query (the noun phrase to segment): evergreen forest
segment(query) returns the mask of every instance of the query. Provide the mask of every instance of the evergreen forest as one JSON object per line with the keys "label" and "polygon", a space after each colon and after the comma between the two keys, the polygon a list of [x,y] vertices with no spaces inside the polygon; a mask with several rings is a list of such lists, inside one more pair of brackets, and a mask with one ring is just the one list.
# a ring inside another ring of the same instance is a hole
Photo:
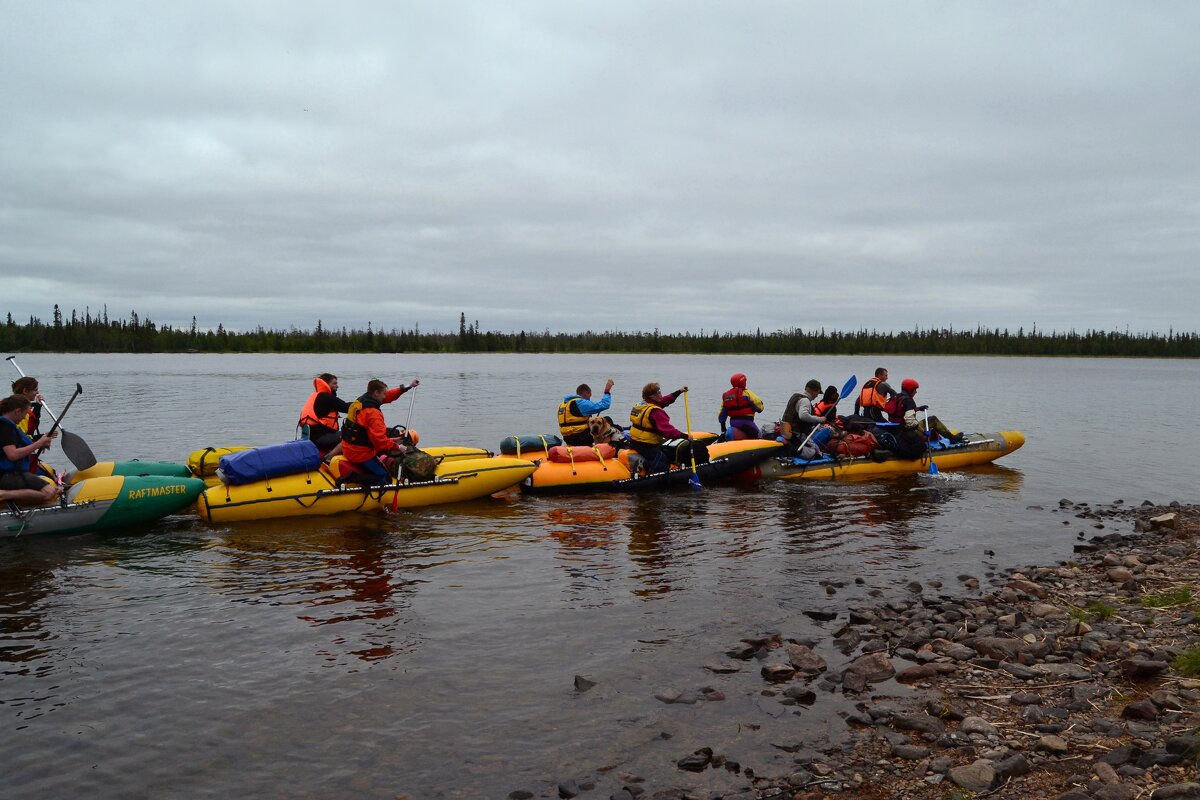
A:
{"label": "evergreen forest", "polygon": [[35,316],[18,323],[9,312],[0,330],[0,349],[6,353],[30,351],[56,352],[205,353],[438,353],[480,352],[519,353],[820,354],[832,355],[903,354],[1200,358],[1200,336],[1195,332],[1052,331],[993,329],[916,328],[906,331],[801,329],[681,333],[605,331],[573,333],[527,330],[513,332],[485,331],[461,314],[457,332],[423,332],[418,324],[410,328],[375,329],[369,321],[365,328],[325,328],[319,319],[312,330],[259,328],[232,332],[219,323],[216,329],[198,328],[194,317],[189,327],[158,324],[132,310],[127,318],[109,317],[106,307],[101,314],[71,310],[68,316],[55,304],[49,323]]}

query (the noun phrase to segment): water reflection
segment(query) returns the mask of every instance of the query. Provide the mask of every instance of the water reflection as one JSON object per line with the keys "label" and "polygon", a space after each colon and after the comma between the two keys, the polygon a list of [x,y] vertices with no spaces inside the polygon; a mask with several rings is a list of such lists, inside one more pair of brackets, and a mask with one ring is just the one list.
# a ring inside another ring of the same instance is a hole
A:
{"label": "water reflection", "polygon": [[[36,552],[36,548],[25,549],[20,558],[16,558],[18,547],[6,542],[5,546],[10,550],[0,562],[0,663],[0,675],[29,675],[33,669],[33,665],[49,656],[51,651],[47,644],[56,637],[46,629],[45,620],[39,608],[55,591],[55,562]],[[50,668],[49,661],[43,661],[42,671]]]}
{"label": "water reflection", "polygon": [[416,648],[422,640],[420,634],[404,626],[410,615],[412,597],[422,580],[401,577],[404,559],[393,539],[385,535],[379,526],[328,527],[317,533],[290,532],[286,537],[274,532],[289,525],[282,522],[227,534],[221,547],[227,559],[219,571],[221,588],[243,602],[301,606],[297,619],[317,628],[331,627],[329,641],[339,652],[321,649],[317,653],[324,661],[339,661],[341,652],[367,662],[379,661]]}
{"label": "water reflection", "polygon": [[615,551],[619,544],[630,509],[624,498],[617,498],[615,502],[606,502],[601,498],[589,498],[584,501],[561,500],[546,508],[541,516],[547,534],[557,547],[556,559],[568,579],[566,587],[569,604],[591,608],[612,604],[611,587],[618,573]]}

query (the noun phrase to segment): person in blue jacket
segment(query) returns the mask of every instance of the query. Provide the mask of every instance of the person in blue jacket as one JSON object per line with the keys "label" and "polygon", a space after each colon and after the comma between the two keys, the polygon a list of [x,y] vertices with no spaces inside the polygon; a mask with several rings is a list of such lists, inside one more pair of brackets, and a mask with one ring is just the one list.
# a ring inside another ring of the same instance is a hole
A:
{"label": "person in blue jacket", "polygon": [[615,382],[610,378],[606,383],[602,398],[598,401],[592,401],[592,389],[586,384],[579,385],[575,393],[564,397],[558,408],[557,417],[563,440],[569,446],[591,446],[594,442],[588,426],[588,417],[608,410],[611,405],[611,390]]}
{"label": "person in blue jacket", "polygon": [[31,403],[24,395],[17,394],[0,400],[0,489],[10,493],[5,496],[5,500],[17,500],[39,502],[46,502],[55,498],[59,491],[56,485],[45,480],[32,472],[36,455],[39,451],[49,447],[57,434],[40,436],[36,441],[19,428],[19,422],[29,414]]}

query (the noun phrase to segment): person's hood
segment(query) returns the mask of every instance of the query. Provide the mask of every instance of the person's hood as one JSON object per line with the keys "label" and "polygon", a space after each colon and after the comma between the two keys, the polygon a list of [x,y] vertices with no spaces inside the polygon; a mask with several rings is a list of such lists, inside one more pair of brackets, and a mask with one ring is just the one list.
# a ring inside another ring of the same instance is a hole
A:
{"label": "person's hood", "polygon": [[583,399],[581,395],[575,394],[569,394],[564,397],[562,402],[566,403],[574,399]]}

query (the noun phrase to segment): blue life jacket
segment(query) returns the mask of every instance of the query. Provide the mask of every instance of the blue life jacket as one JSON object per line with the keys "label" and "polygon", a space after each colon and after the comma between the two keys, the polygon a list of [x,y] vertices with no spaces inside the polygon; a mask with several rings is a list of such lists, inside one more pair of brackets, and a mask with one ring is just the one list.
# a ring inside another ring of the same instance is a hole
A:
{"label": "blue life jacket", "polygon": [[[11,472],[29,472],[30,457],[27,455],[23,458],[15,462],[9,459],[0,451],[0,472],[4,473]],[[7,424],[17,431],[21,443],[20,447],[24,447],[33,443],[33,440],[21,430],[19,426],[6,417],[0,416],[0,422]]]}

